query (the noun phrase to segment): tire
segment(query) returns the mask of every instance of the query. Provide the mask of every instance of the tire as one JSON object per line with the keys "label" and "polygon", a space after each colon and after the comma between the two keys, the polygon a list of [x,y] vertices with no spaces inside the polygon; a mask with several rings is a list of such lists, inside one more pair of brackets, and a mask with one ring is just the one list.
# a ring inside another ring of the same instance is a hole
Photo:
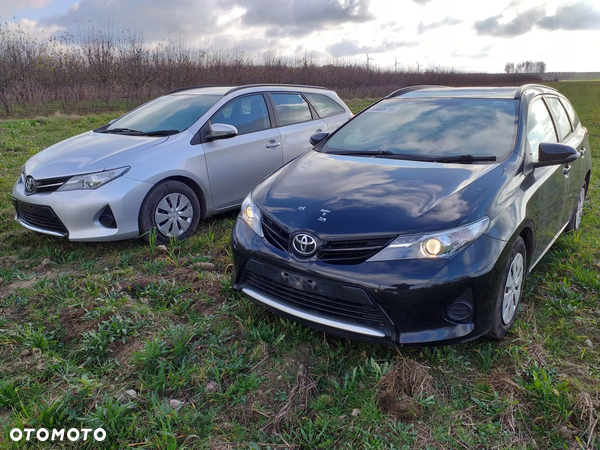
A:
{"label": "tire", "polygon": [[514,244],[508,260],[509,261],[503,273],[503,277],[498,289],[496,296],[496,301],[493,314],[493,322],[492,327],[486,336],[491,339],[500,340],[506,335],[514,323],[517,315],[518,309],[522,295],[522,291],[526,267],[526,249],[525,244],[522,238],[518,237]]}
{"label": "tire", "polygon": [[581,218],[583,214],[583,211],[585,200],[587,186],[585,181],[579,193],[577,203],[574,210],[570,220],[565,229],[565,231],[575,231],[580,228]]}
{"label": "tire", "polygon": [[151,236],[152,230],[156,228],[156,242],[162,244],[168,243],[172,237],[183,240],[191,236],[196,230],[201,218],[201,207],[196,193],[187,185],[181,182],[173,180],[168,180],[159,183],[153,187],[147,195],[142,204],[139,217],[139,227],[141,237],[148,242]]}

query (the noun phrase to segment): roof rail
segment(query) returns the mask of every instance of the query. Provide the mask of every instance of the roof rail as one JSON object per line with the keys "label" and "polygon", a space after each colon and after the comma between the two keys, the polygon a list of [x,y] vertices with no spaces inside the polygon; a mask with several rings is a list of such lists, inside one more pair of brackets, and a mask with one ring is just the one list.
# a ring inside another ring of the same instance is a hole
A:
{"label": "roof rail", "polygon": [[227,91],[225,95],[229,94],[236,91],[248,88],[261,87],[287,87],[306,88],[319,89],[328,90],[328,88],[320,86],[301,85],[297,84],[278,84],[274,83],[272,84],[252,84],[234,87],[228,91]]}
{"label": "roof rail", "polygon": [[515,94],[514,99],[521,99],[522,95],[524,94],[526,90],[535,88],[542,89],[546,89],[558,92],[558,90],[549,86],[537,84],[525,84],[520,86]]}
{"label": "roof rail", "polygon": [[412,86],[409,86],[401,88],[389,94],[386,98],[389,98],[398,97],[412,91],[429,88],[450,88],[449,86],[433,85],[416,85]]}
{"label": "roof rail", "polygon": [[194,89],[204,88],[215,87],[214,85],[200,85],[198,86],[192,86],[180,88],[174,90],[167,93],[169,94],[166,95],[172,94],[178,92]]}

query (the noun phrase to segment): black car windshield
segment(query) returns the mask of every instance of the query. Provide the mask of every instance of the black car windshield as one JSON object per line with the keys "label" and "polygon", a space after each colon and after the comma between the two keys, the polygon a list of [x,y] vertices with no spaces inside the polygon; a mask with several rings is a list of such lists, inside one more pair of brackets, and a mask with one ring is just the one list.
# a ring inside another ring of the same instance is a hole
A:
{"label": "black car windshield", "polygon": [[171,134],[183,131],[188,128],[195,122],[212,106],[222,97],[217,95],[187,94],[189,95],[179,94],[160,97],[143,105],[120,118],[100,131],[112,133],[136,134],[159,133],[166,130]]}
{"label": "black car windshield", "polygon": [[468,158],[472,160],[491,161],[504,159],[514,148],[518,126],[519,100],[506,99],[446,98],[408,99],[393,98],[381,101],[353,119],[335,133],[325,144],[321,152],[350,154],[357,152],[367,156],[369,152],[378,153],[377,157],[391,157],[398,156],[404,159],[432,160],[455,157]]}

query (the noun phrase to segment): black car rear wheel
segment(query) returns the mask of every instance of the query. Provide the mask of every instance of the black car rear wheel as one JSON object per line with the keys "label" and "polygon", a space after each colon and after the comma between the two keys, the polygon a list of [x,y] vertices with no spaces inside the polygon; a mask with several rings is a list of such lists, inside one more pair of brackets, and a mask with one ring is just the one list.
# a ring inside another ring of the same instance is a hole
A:
{"label": "black car rear wheel", "polygon": [[502,339],[508,332],[514,323],[516,318],[522,294],[522,290],[526,269],[526,249],[525,244],[522,238],[518,237],[513,246],[510,257],[497,293],[496,304],[494,310],[492,327],[485,337],[493,339]]}
{"label": "black car rear wheel", "polygon": [[180,240],[186,239],[194,233],[200,221],[201,215],[201,207],[197,195],[189,186],[179,181],[168,180],[160,183],[153,187],[144,200],[141,207],[139,219],[140,234],[146,241],[150,240],[152,234],[156,229],[156,241],[162,244],[167,243],[173,238]]}

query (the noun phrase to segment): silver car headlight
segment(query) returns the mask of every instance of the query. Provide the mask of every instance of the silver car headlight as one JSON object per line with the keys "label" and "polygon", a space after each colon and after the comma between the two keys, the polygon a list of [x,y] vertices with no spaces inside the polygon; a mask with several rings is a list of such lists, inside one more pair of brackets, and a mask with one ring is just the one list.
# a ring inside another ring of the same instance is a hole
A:
{"label": "silver car headlight", "polygon": [[57,190],[59,191],[82,190],[91,190],[96,189],[120,177],[129,171],[130,167],[126,165],[126,167],[82,175],[74,176],[72,177]]}
{"label": "silver car headlight", "polygon": [[451,259],[463,249],[478,238],[487,230],[490,222],[488,216],[468,224],[448,230],[424,234],[401,235],[368,261],[386,261],[406,259],[433,258]]}
{"label": "silver car headlight", "polygon": [[262,218],[262,214],[260,210],[253,202],[250,193],[244,200],[242,204],[240,213],[239,218],[249,226],[258,236],[263,237],[262,224],[261,226]]}

